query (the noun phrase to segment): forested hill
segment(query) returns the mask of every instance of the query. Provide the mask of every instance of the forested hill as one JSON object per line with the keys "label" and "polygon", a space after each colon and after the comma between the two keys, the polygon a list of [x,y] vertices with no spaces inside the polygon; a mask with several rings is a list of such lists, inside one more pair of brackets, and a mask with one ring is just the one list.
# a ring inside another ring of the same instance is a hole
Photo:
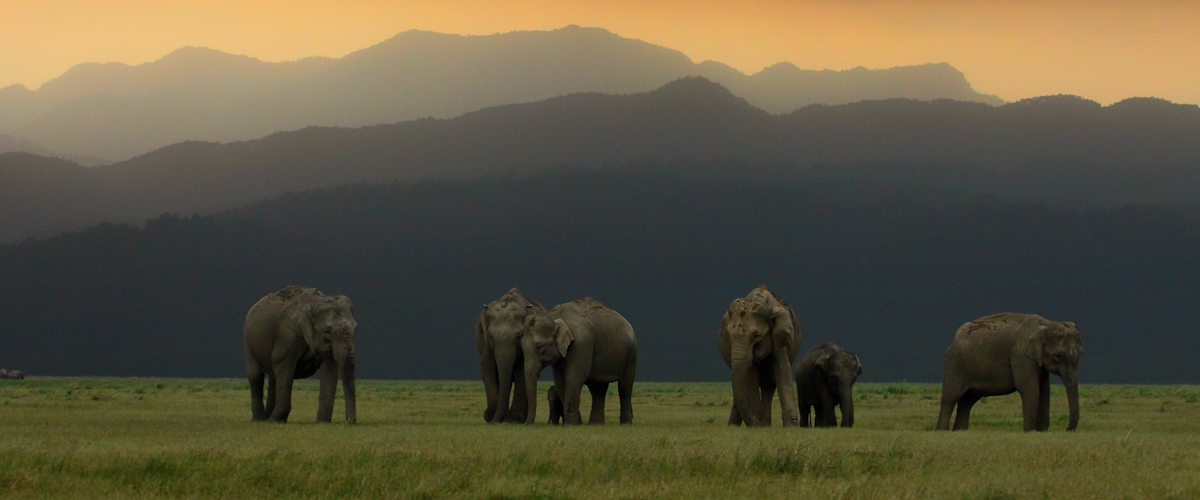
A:
{"label": "forested hill", "polygon": [[140,228],[113,224],[0,248],[0,315],[6,319],[0,364],[38,375],[242,376],[241,327],[246,310],[259,298],[290,283],[317,287],[328,293],[349,295],[355,301],[361,378],[474,379],[479,373],[472,331],[480,306],[514,286],[548,306],[589,295],[624,314],[636,329],[641,350],[638,372],[640,380],[723,380],[728,374],[715,348],[718,323],[729,301],[764,283],[787,299],[799,314],[805,349],[832,340],[860,355],[866,381],[939,381],[942,355],[955,329],[967,320],[1002,311],[1029,312],[1078,323],[1086,346],[1080,369],[1084,383],[1200,383],[1200,367],[1192,359],[1200,344],[1194,328],[1200,321],[1200,219],[1150,206],[1081,211],[889,184],[776,175],[744,176],[745,165],[646,164],[606,169],[559,169],[534,175],[353,186],[291,194],[211,217],[159,217]]}
{"label": "forested hill", "polygon": [[353,129],[309,128],[231,144],[188,142],[169,146],[126,162],[90,169],[14,169],[11,164],[31,161],[21,154],[0,154],[0,199],[21,197],[25,202],[8,201],[0,215],[0,242],[108,221],[136,221],[165,212],[209,213],[292,191],[360,182],[372,183],[429,178],[468,178],[504,172],[525,172],[562,165],[618,165],[641,159],[739,160],[839,178],[883,179],[1037,199],[1164,203],[1200,203],[1200,108],[1151,99],[1130,99],[1107,107],[1072,96],[1050,96],[1000,106],[954,101],[885,100],[835,106],[811,106],[786,115],[770,115],[704,78],[688,78],[649,93],[622,95],[576,94],[534,103],[489,108],[447,120],[430,119]]}

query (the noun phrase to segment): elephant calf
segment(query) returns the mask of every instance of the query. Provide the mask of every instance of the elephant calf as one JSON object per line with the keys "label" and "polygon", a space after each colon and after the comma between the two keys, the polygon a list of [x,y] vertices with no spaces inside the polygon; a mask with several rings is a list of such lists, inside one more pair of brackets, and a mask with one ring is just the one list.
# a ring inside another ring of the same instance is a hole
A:
{"label": "elephant calf", "polygon": [[810,409],[815,412],[814,427],[833,427],[837,425],[834,406],[839,406],[842,414],[842,427],[848,428],[854,425],[854,413],[852,388],[857,378],[862,372],[861,362],[858,357],[835,344],[826,343],[813,348],[800,358],[796,366],[795,371],[801,427],[809,427]]}
{"label": "elephant calf", "polygon": [[[356,420],[354,336],[358,325],[353,317],[353,305],[346,296],[326,296],[314,288],[288,286],[259,300],[247,313],[244,329],[244,345],[252,402],[253,421],[286,422],[291,409],[292,386],[295,379],[308,377],[320,370],[321,376],[317,422],[331,422],[338,379],[340,375],[345,392],[346,421],[353,424]],[[270,375],[267,402],[263,403],[263,384],[265,375]]]}
{"label": "elephant calf", "polygon": [[547,397],[549,408],[549,419],[548,423],[551,425],[561,425],[563,418],[563,406],[555,386],[551,386],[547,393]]}
{"label": "elephant calf", "polygon": [[1074,323],[1052,321],[1035,314],[1002,313],[967,322],[957,330],[944,358],[944,378],[937,430],[949,430],[951,413],[958,407],[953,430],[967,430],[971,407],[982,397],[1020,393],[1025,431],[1046,431],[1049,426],[1049,374],[1060,375],[1067,392],[1069,411],[1068,431],[1075,430],[1079,417],[1077,367],[1083,350],[1081,336]]}

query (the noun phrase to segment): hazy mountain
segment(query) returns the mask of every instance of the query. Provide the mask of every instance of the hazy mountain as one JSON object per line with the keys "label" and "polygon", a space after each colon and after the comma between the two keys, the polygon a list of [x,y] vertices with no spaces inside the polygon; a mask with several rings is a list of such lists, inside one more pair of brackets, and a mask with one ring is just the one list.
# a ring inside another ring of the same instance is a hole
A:
{"label": "hazy mountain", "polygon": [[786,115],[771,115],[703,78],[688,78],[651,92],[631,95],[576,94],[533,103],[495,107],[444,120],[430,119],[352,129],[314,127],[231,144],[182,142],[127,161],[87,170],[60,165],[53,170],[20,166],[35,161],[17,154],[0,155],[0,242],[106,221],[136,221],[165,212],[208,213],[291,191],[350,183],[370,183],[423,178],[465,178],[503,173],[519,173],[562,165],[615,165],[638,159],[721,159],[773,165],[816,177],[881,179],[970,190],[1024,199],[1200,204],[1200,107],[1139,98],[1107,106],[1070,96],[1049,96],[1001,106],[952,101],[885,100],[834,106],[813,105]]}
{"label": "hazy mountain", "polygon": [[728,380],[715,343],[720,317],[730,301],[765,283],[797,309],[805,348],[834,340],[862,357],[865,381],[939,381],[942,355],[954,330],[965,321],[1001,311],[1031,312],[1078,323],[1086,346],[1080,370],[1084,383],[1197,383],[1200,367],[1193,361],[1200,344],[1193,327],[1200,319],[1200,219],[1148,206],[1083,211],[998,201],[954,191],[921,189],[876,182],[800,178],[764,169],[751,178],[742,164],[645,163],[590,170],[559,170],[527,176],[345,187],[288,195],[211,217],[159,217],[140,228],[107,224],[45,240],[0,247],[0,317],[5,318],[0,363],[36,375],[241,376],[244,369],[240,336],[245,312],[260,296],[291,283],[351,296],[356,306],[360,378],[477,379],[479,360],[470,336],[480,306],[514,286],[547,305],[589,295],[622,312],[638,332],[640,380]]}
{"label": "hazy mountain", "polygon": [[55,157],[67,159],[84,166],[94,166],[109,163],[108,161],[98,157],[87,155],[66,155],[50,150],[28,140],[5,134],[0,134],[0,154],[14,152],[26,153],[46,157]]}
{"label": "hazy mountain", "polygon": [[312,125],[353,127],[428,117],[447,118],[489,106],[534,101],[577,92],[632,93],[649,91],[684,76],[700,75],[723,84],[758,107],[780,114],[814,102],[832,104],[896,97],[923,99],[946,98],[1000,104],[1000,99],[975,92],[962,74],[945,63],[877,70],[805,71],[783,62],[750,76],[711,60],[697,64],[678,51],[619,36],[602,29],[571,26],[553,31],[515,32],[485,36],[462,36],[410,30],[376,45],[337,59],[311,58],[276,64],[204,48],[184,47],[154,62],[138,65],[86,63],[78,65],[34,91],[15,85],[0,90],[0,132],[19,135],[57,151],[123,159],[183,140],[237,141]]}

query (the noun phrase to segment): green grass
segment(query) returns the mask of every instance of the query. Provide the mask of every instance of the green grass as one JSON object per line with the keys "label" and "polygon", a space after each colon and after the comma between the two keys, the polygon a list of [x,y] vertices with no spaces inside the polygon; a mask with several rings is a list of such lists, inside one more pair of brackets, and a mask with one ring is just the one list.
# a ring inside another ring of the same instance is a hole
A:
{"label": "green grass", "polygon": [[[1078,432],[1065,433],[1066,403],[1061,386],[1054,389],[1051,433],[1021,433],[1020,402],[1015,396],[993,397],[975,406],[970,432],[931,433],[938,411],[939,386],[931,384],[859,384],[856,388],[857,421],[855,429],[781,429],[762,429],[726,427],[731,396],[728,383],[639,383],[635,389],[635,425],[618,427],[615,388],[608,401],[609,426],[562,427],[483,424],[484,399],[481,382],[359,381],[359,425],[313,425],[317,395],[316,379],[298,382],[289,425],[250,423],[248,385],[240,380],[70,378],[33,378],[22,381],[0,381],[0,498],[138,498],[142,497],[311,498],[829,498],[999,499],[1020,498],[1200,498],[1200,386],[1086,386],[1080,389],[1082,416]],[[543,383],[539,415],[546,417]]]}

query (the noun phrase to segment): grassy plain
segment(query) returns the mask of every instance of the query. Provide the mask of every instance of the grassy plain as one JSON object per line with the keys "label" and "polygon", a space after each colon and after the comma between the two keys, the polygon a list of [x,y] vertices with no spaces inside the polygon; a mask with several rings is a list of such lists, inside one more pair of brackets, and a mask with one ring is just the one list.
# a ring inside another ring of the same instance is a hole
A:
{"label": "grassy plain", "polygon": [[[482,421],[484,398],[480,382],[402,381],[359,381],[359,425],[313,425],[317,396],[316,379],[299,382],[289,425],[251,423],[246,382],[237,379],[33,378],[22,381],[0,381],[0,498],[148,498],[152,497],[293,498],[831,498],[998,499],[1021,498],[1199,498],[1200,486],[1200,386],[1086,386],[1081,389],[1082,416],[1078,432],[1065,433],[1066,402],[1060,386],[1055,390],[1051,432],[1022,434],[1019,401],[1015,396],[991,398],[975,406],[970,432],[930,432],[937,417],[939,386],[928,384],[860,384],[856,387],[857,421],[854,429],[782,429],[765,429],[727,428],[730,394],[728,383],[639,383],[635,389],[635,424],[617,426],[615,387],[608,406],[609,425],[568,428],[511,425],[489,426]],[[539,415],[546,418],[543,384]]]}

